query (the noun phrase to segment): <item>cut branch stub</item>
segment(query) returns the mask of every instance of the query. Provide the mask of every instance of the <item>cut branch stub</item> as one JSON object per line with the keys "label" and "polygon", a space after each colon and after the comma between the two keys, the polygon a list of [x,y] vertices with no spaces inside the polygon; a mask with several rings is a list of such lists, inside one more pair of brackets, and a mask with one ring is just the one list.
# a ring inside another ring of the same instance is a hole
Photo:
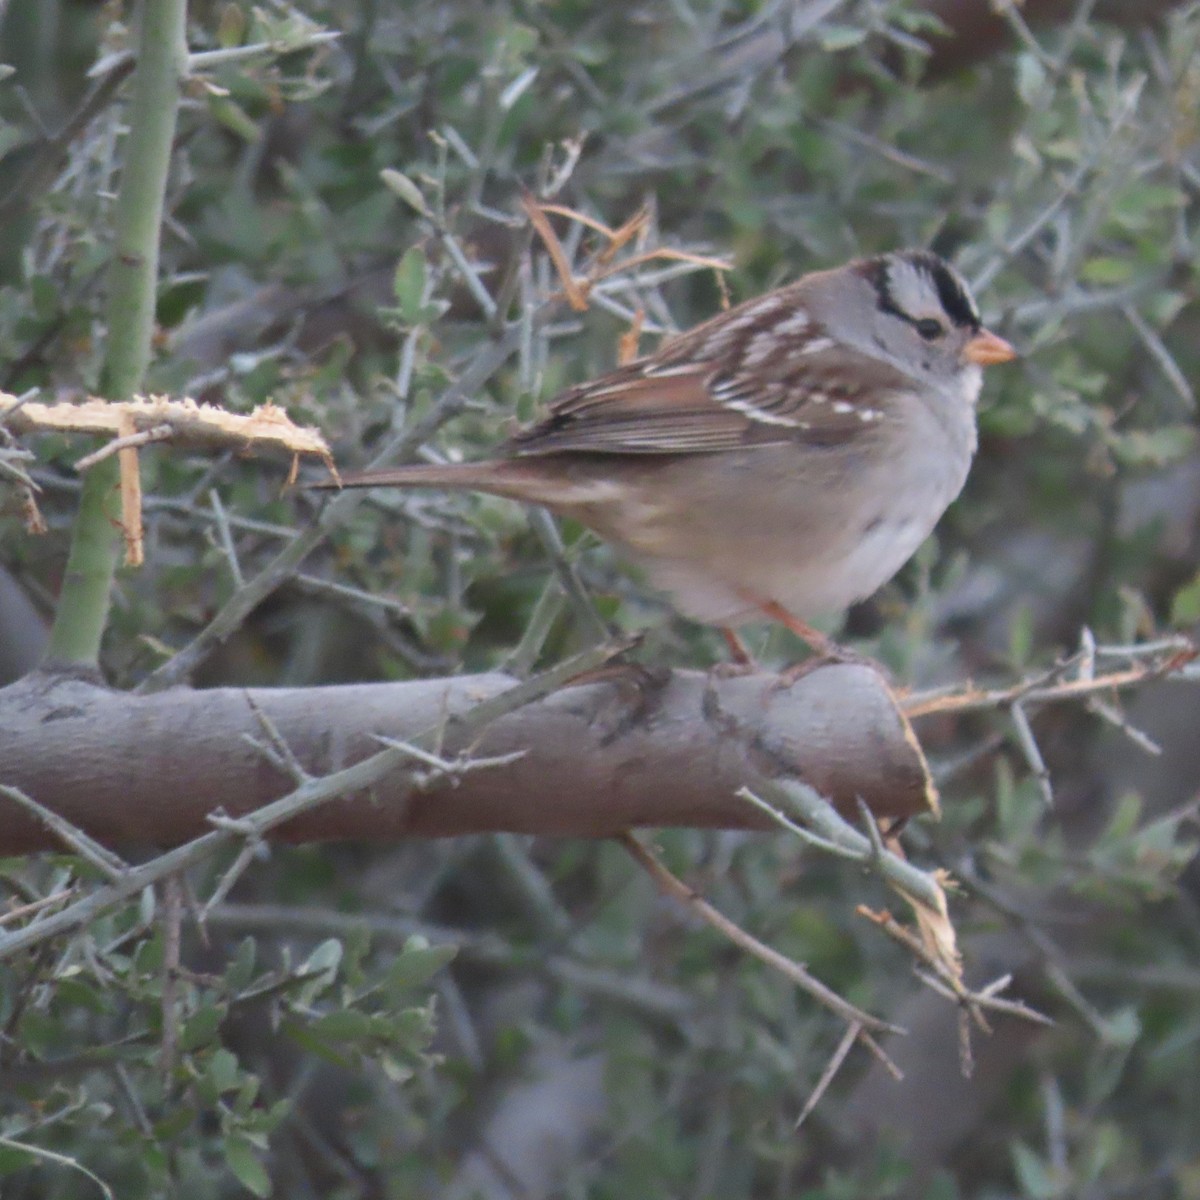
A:
{"label": "cut branch stub", "polygon": [[128,439],[137,434],[153,433],[151,440],[175,440],[187,445],[236,449],[240,451],[266,449],[319,457],[328,464],[333,461],[328,447],[317,430],[295,425],[283,409],[271,404],[261,405],[249,414],[239,414],[186,398],[177,400],[164,397],[138,397],[121,403],[92,397],[80,402],[40,403],[0,392],[0,417],[14,433],[67,432],[106,434]]}

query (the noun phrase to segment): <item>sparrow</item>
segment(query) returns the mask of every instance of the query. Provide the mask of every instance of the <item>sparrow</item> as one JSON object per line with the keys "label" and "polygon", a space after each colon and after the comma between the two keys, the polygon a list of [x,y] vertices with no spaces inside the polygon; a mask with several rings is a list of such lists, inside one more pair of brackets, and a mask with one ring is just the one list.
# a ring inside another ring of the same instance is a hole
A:
{"label": "sparrow", "polygon": [[926,250],[899,250],[810,274],[722,313],[662,344],[657,350],[552,399],[544,419],[516,433],[492,458],[478,462],[412,465],[351,474],[318,486],[466,488],[540,506],[583,523],[638,562],[683,615],[722,628],[736,648],[735,627],[765,617],[782,623],[824,656],[838,650],[808,619],[838,612],[877,591],[913,555],[964,486],[977,443],[976,410],[984,367],[1014,359],[1014,347],[984,327],[969,288],[953,266]]}

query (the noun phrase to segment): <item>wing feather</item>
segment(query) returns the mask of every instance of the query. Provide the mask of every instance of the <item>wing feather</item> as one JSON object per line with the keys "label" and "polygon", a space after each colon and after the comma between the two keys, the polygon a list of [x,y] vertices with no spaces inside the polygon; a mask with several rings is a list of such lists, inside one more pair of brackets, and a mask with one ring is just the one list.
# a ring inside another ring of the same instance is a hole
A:
{"label": "wing feather", "polygon": [[905,375],[887,364],[840,345],[806,313],[795,286],[743,304],[666,343],[658,351],[557,396],[544,420],[514,435],[508,452],[520,456],[562,453],[635,454],[704,453],[793,442],[832,447],[862,433],[864,426],[885,422],[892,397],[912,387]]}

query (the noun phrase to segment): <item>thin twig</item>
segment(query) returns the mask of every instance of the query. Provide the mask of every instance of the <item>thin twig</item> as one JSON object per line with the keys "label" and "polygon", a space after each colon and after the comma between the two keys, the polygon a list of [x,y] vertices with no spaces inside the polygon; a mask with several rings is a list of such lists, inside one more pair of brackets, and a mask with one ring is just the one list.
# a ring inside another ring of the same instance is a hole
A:
{"label": "thin twig", "polygon": [[172,425],[163,423],[146,430],[114,438],[99,449],[79,459],[75,464],[75,469],[82,473],[119,451],[134,448],[169,439],[175,431]]}
{"label": "thin twig", "polygon": [[488,845],[501,872],[503,889],[506,895],[511,890],[519,900],[522,908],[539,934],[553,943],[561,945],[570,937],[573,925],[572,918],[555,897],[553,889],[543,873],[532,860],[526,845],[528,840],[513,834],[497,833],[488,838]]}
{"label": "thin twig", "polygon": [[397,616],[409,618],[413,617],[413,608],[393,596],[380,593],[375,593],[333,580],[328,580],[306,574],[298,574],[294,581],[301,589],[317,594],[323,594],[351,601],[358,605],[379,609]]}
{"label": "thin twig", "polygon": [[213,909],[224,901],[233,887],[255,859],[263,857],[265,844],[250,832],[246,832],[237,822],[227,820],[216,814],[210,814],[208,819],[210,823],[219,829],[246,836],[246,841],[220,879],[198,914],[198,926],[204,930]]}
{"label": "thin twig", "polygon": [[1097,693],[1118,690],[1160,678],[1182,677],[1184,668],[1197,659],[1197,648],[1189,642],[1186,649],[1176,649],[1164,662],[1136,665],[1127,669],[1089,678],[1069,680],[1042,686],[1031,686],[1024,682],[1004,688],[985,690],[968,684],[956,690],[914,694],[900,697],[900,708],[910,720],[935,713],[966,712],[1007,707],[1020,700],[1028,705],[1082,698]]}
{"label": "thin twig", "polygon": [[529,509],[529,522],[552,561],[559,583],[571,606],[572,611],[586,638],[593,642],[599,642],[611,636],[610,631],[595,607],[594,603],[573,564],[569,561],[557,526],[548,511],[540,507]]}
{"label": "thin twig", "polygon": [[478,270],[468,261],[456,237],[445,224],[431,213],[426,213],[433,225],[440,241],[471,294],[475,299],[487,320],[491,322],[497,315],[497,306],[490,293],[481,281]]}
{"label": "thin twig", "polygon": [[177,996],[180,961],[180,940],[182,916],[182,890],[180,873],[167,876],[163,881],[162,927],[164,948],[161,975],[162,980],[160,1004],[161,1014],[160,1067],[164,1092],[169,1094],[177,1054],[179,1034]]}
{"label": "thin twig", "polygon": [[1150,327],[1136,307],[1131,304],[1124,304],[1121,311],[1171,386],[1184,402],[1188,409],[1194,412],[1197,406],[1195,392],[1186,376],[1156,331]]}
{"label": "thin twig", "polygon": [[92,85],[91,89],[61,128],[40,144],[28,166],[17,176],[0,200],[0,227],[9,228],[19,213],[39,196],[58,170],[61,162],[69,154],[72,143],[115,98],[122,84],[133,71],[135,63],[134,55],[126,53]]}
{"label": "thin twig", "polygon": [[219,542],[227,560],[235,587],[243,587],[244,581],[227,513],[216,488],[210,488],[209,493],[210,504],[214,516]]}
{"label": "thin twig", "polygon": [[[1005,264],[1023,250],[1050,222],[1071,197],[1077,193],[1089,173],[1104,161],[1116,136],[1136,110],[1136,99],[1130,97],[1105,132],[1105,136],[1075,168],[1050,202],[1039,211],[1019,233],[1011,237],[983,268],[976,272],[970,282],[972,287],[977,293],[986,289]],[[1006,14],[1013,20],[1012,0],[1004,0]]]}
{"label": "thin twig", "polygon": [[572,309],[577,312],[585,312],[588,306],[587,295],[590,284],[576,278],[560,241],[545,214],[545,208],[532,196],[527,193],[521,199],[522,207],[541,240],[549,256],[562,285],[565,298]]}
{"label": "thin twig", "polygon": [[119,856],[102,845],[72,823],[15,787],[0,783],[0,793],[29,811],[58,837],[68,849],[96,867],[102,874],[111,880],[118,881],[126,876],[130,868]]}
{"label": "thin twig", "polygon": [[0,915],[0,927],[10,923],[14,923],[27,917],[35,917],[46,909],[65,902],[78,892],[78,885],[73,885],[15,908],[9,909]]}
{"label": "thin twig", "polygon": [[295,783],[301,784],[311,781],[313,777],[299,760],[269,714],[258,704],[253,695],[248,689],[243,689],[243,695],[249,707],[262,728],[279,759]]}
{"label": "thin twig", "polygon": [[445,780],[455,784],[466,774],[477,770],[509,765],[524,758],[527,752],[519,750],[496,756],[475,758],[464,755],[450,761],[438,754],[430,753],[421,747],[410,742],[374,733],[373,740],[384,746],[398,750],[410,758],[431,768],[430,772],[413,772],[413,786],[418,790],[427,790],[439,782]]}
{"label": "thin twig", "polygon": [[1039,787],[1046,807],[1051,809],[1054,805],[1054,796],[1049,771],[1032,730],[1028,716],[1022,703],[1018,701],[1010,705],[1009,712],[1012,721],[1018,744]]}
{"label": "thin twig", "polygon": [[659,1020],[684,1021],[698,1009],[697,998],[685,990],[619,971],[594,966],[565,954],[543,954],[516,947],[494,933],[439,925],[410,916],[387,913],[344,913],[318,908],[267,904],[237,903],[216,906],[208,916],[213,925],[276,936],[343,937],[365,930],[385,944],[402,945],[415,934],[436,945],[451,944],[458,946],[461,958],[485,967],[539,972],[567,986],[634,1009]]}
{"label": "thin twig", "polygon": [[523,678],[532,670],[542,652],[556,622],[566,606],[558,577],[550,577],[547,581],[534,606],[518,644],[504,662],[504,669],[518,678]]}
{"label": "thin twig", "polygon": [[1130,723],[1116,707],[1096,697],[1092,697],[1087,701],[1086,708],[1121,732],[1145,752],[1153,756],[1161,756],[1163,748],[1148,735]]}
{"label": "thin twig", "polygon": [[794,1128],[799,1129],[818,1104],[840,1069],[850,1050],[862,1032],[862,1027],[856,1022],[852,1022],[848,1026],[832,1056],[796,1119]]}
{"label": "thin twig", "polygon": [[996,1011],[1047,1026],[1055,1024],[1052,1019],[1020,1001],[1004,999],[995,993],[1009,980],[998,981],[979,991],[972,991],[932,953],[912,932],[901,925],[885,910],[877,912],[861,904],[856,910],[903,946],[928,969],[931,975],[918,974],[934,990],[966,1008],[982,1030],[990,1030],[983,1011]]}
{"label": "thin twig", "polygon": [[1062,997],[1102,1041],[1109,1038],[1109,1024],[1087,999],[1061,966],[1063,954],[1031,916],[1017,908],[997,887],[978,875],[968,861],[958,863],[958,873],[974,894],[999,913],[1015,928],[1020,936],[1033,947],[1040,959],[1045,976]]}
{"label": "thin twig", "polygon": [[343,36],[340,31],[312,31],[297,38],[260,42],[208,51],[200,51],[189,54],[187,60],[188,74],[193,76],[217,66],[264,57],[277,57],[307,49],[328,45],[337,41]]}
{"label": "thin twig", "polygon": [[781,808],[746,788],[740,789],[737,795],[751,803],[785,828],[821,849],[872,867],[889,884],[906,897],[914,897],[934,910],[944,903],[941,888],[931,876],[908,863],[884,847],[878,852],[871,838],[857,830],[842,818],[833,807],[811,788],[792,780],[778,779],[761,788],[770,796],[794,809],[812,828],[801,826],[787,816]]}
{"label": "thin twig", "polygon": [[881,1033],[903,1033],[901,1028],[859,1009],[810,974],[805,967],[765,944],[723,915],[665,867],[632,833],[627,832],[617,836],[618,841],[638,864],[643,868],[663,893],[675,898],[734,944],[782,974],[800,987],[821,1004],[850,1024],[858,1024],[862,1031]]}
{"label": "thin twig", "polygon": [[944,184],[952,184],[955,180],[955,174],[948,169],[903,151],[887,141],[876,138],[848,124],[828,118],[817,118],[817,123],[836,137],[866,149],[903,168],[932,178]]}

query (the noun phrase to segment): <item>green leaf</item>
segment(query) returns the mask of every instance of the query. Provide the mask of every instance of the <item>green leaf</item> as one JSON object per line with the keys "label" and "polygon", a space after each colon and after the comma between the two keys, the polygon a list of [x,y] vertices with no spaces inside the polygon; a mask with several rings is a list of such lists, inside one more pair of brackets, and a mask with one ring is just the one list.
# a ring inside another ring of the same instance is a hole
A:
{"label": "green leaf", "polygon": [[1030,105],[1040,96],[1045,83],[1045,71],[1040,62],[1032,54],[1024,53],[1017,56],[1016,65],[1016,88],[1021,99],[1026,105]]}
{"label": "green leaf", "polygon": [[380,1055],[376,1061],[386,1077],[394,1084],[403,1084],[412,1078],[415,1072],[412,1067],[400,1062],[392,1055],[385,1053]]}
{"label": "green leaf", "polygon": [[241,45],[246,32],[246,15],[237,5],[225,5],[222,10],[218,24],[216,38],[218,46],[225,48]]}
{"label": "green leaf", "polygon": [[1039,1200],[1052,1200],[1062,1194],[1062,1190],[1053,1178],[1051,1172],[1036,1153],[1023,1143],[1018,1141],[1013,1143],[1011,1149],[1014,1167],[1020,1189],[1023,1195]]}
{"label": "green leaf", "polygon": [[858,27],[836,24],[829,24],[820,26],[819,39],[822,49],[828,52],[835,52],[852,48],[862,43],[867,38],[867,30]]}
{"label": "green leaf", "polygon": [[426,284],[427,273],[425,256],[419,248],[413,246],[403,256],[397,268],[393,282],[393,288],[403,321],[410,326],[419,324],[424,316],[423,300]]}
{"label": "green leaf", "polygon": [[516,63],[522,61],[537,49],[540,37],[537,27],[515,21],[504,26],[504,47],[508,61]]}
{"label": "green leaf", "polygon": [[303,962],[299,968],[300,972],[306,974],[317,972],[324,972],[332,979],[341,960],[343,951],[340,939],[330,938],[318,945]]}
{"label": "green leaf", "polygon": [[215,1051],[208,1065],[207,1074],[218,1094],[236,1087],[238,1083],[238,1058],[230,1051],[222,1047]]}
{"label": "green leaf", "polygon": [[216,1040],[220,1025],[224,1017],[224,1010],[216,1005],[208,1005],[195,1012],[184,1024],[180,1032],[179,1045],[185,1051],[194,1051]]}
{"label": "green leaf", "polygon": [[31,305],[36,315],[43,320],[51,320],[58,315],[60,303],[60,293],[53,280],[49,276],[37,275],[31,278],[28,285]]}
{"label": "green leaf", "polygon": [[1178,627],[1190,625],[1200,620],[1200,572],[1192,580],[1177,591],[1173,597],[1170,618],[1172,625]]}
{"label": "green leaf", "polygon": [[243,107],[227,95],[223,95],[210,93],[208,97],[209,111],[216,121],[245,142],[253,143],[260,137],[259,126]]}
{"label": "green leaf", "polygon": [[373,1034],[373,1020],[370,1015],[354,1009],[343,1009],[327,1013],[310,1023],[309,1028],[314,1036],[340,1041],[364,1040]]}
{"label": "green leaf", "polygon": [[97,1014],[109,1012],[112,1007],[110,999],[96,988],[89,980],[77,978],[63,978],[58,987],[58,1002],[65,1007],[83,1008]]}
{"label": "green leaf", "polygon": [[173,1140],[190,1127],[196,1115],[196,1108],[180,1104],[167,1109],[163,1117],[152,1124],[153,1137],[160,1143],[166,1143]]}
{"label": "green leaf", "polygon": [[264,1115],[262,1110],[254,1107],[261,1089],[261,1082],[257,1075],[247,1074],[242,1077],[241,1083],[233,1103],[233,1109],[243,1121],[243,1129],[264,1127]]}
{"label": "green leaf", "polygon": [[392,1017],[392,1026],[395,1039],[407,1049],[415,1050],[427,1043],[434,1033],[434,1019],[431,1005],[405,1009]]}
{"label": "green leaf", "polygon": [[406,175],[394,169],[388,168],[380,172],[380,178],[387,188],[403,200],[419,214],[423,216],[429,216],[429,211],[421,192],[415,183]]}
{"label": "green leaf", "polygon": [[1121,842],[1133,836],[1136,831],[1142,812],[1141,798],[1135,793],[1130,792],[1123,795],[1115,806],[1113,815],[1103,836],[1105,841]]}
{"label": "green leaf", "polygon": [[0,1176],[13,1173],[14,1171],[26,1168],[33,1162],[37,1161],[36,1156],[31,1150],[17,1146],[0,1144]]}
{"label": "green leaf", "polygon": [[24,1151],[36,1159],[78,1172],[94,1183],[106,1200],[114,1200],[114,1192],[102,1179],[71,1156],[55,1152],[40,1146],[27,1145],[5,1137],[0,1137],[0,1148],[18,1152]]}
{"label": "green leaf", "polygon": [[227,1163],[235,1176],[242,1185],[257,1196],[266,1197],[271,1193],[271,1182],[257,1150],[249,1138],[239,1132],[233,1132],[224,1137],[224,1152]]}
{"label": "green leaf", "polygon": [[282,1031],[305,1050],[339,1066],[349,1068],[353,1066],[353,1058],[339,1049],[326,1038],[315,1035],[308,1025],[298,1020],[289,1020],[282,1023]]}
{"label": "green leaf", "polygon": [[1144,185],[1129,189],[1114,204],[1112,216],[1120,224],[1133,231],[1140,231],[1152,228],[1162,211],[1180,207],[1185,201],[1185,195],[1173,186],[1162,184],[1158,185]]}
{"label": "green leaf", "polygon": [[252,980],[256,961],[256,943],[253,937],[247,936],[241,942],[225,974],[225,984],[229,991],[235,994],[247,987]]}
{"label": "green leaf", "polygon": [[332,985],[336,978],[343,952],[341,941],[331,938],[317,946],[297,969],[299,974],[316,976],[307,980],[300,992],[300,1002],[305,1005],[311,1004],[319,994]]}
{"label": "green leaf", "polygon": [[1143,1028],[1136,1009],[1132,1006],[1126,1005],[1116,1010],[1105,1022],[1105,1040],[1111,1045],[1122,1047],[1132,1046],[1141,1037]]}
{"label": "green leaf", "polygon": [[1133,273],[1133,263],[1130,259],[1121,257],[1099,256],[1090,259],[1084,264],[1080,272],[1081,278],[1088,282],[1100,285],[1117,285],[1127,282]]}
{"label": "green leaf", "polygon": [[1022,667],[1028,664],[1032,655],[1035,635],[1032,610],[1029,605],[1021,604],[1013,615],[1010,627],[1010,638],[1009,651],[1010,661],[1014,667]]}
{"label": "green leaf", "polygon": [[135,951],[133,958],[133,964],[136,974],[144,976],[157,974],[161,970],[165,954],[165,940],[160,932],[156,931],[152,936],[142,941]]}
{"label": "green leaf", "polygon": [[529,67],[504,88],[498,99],[499,106],[504,111],[511,109],[534,81],[539,73],[539,67]]}
{"label": "green leaf", "polygon": [[424,937],[415,936],[408,940],[402,952],[387,971],[386,984],[389,988],[412,988],[425,983],[439,970],[453,960],[459,949],[453,945],[430,946]]}

